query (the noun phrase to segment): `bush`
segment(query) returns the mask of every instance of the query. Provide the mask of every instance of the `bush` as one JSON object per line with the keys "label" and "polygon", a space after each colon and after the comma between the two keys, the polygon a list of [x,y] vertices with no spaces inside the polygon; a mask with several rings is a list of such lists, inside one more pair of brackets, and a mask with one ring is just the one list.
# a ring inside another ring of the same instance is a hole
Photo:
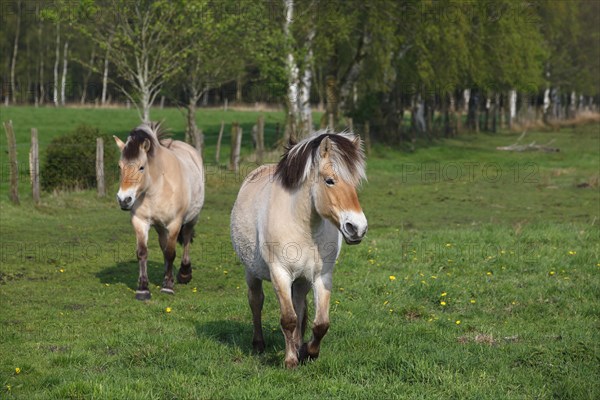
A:
{"label": "bush", "polygon": [[100,133],[99,129],[86,125],[80,125],[72,133],[54,138],[47,147],[44,161],[41,172],[41,183],[43,189],[48,191],[57,190],[88,189],[96,187],[96,172],[95,168],[96,152],[96,138],[101,137],[104,141],[104,157],[105,181],[106,187],[110,187],[115,181],[117,176],[116,170],[119,157],[118,148],[112,143],[114,139],[109,135]]}

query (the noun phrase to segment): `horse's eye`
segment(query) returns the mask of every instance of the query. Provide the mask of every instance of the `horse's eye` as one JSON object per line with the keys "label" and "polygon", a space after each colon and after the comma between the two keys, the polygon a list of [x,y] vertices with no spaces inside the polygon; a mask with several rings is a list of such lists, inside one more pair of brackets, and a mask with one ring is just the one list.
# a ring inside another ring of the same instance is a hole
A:
{"label": "horse's eye", "polygon": [[333,186],[335,184],[335,180],[334,182],[333,178],[327,178],[326,177],[325,182],[328,186]]}
{"label": "horse's eye", "polygon": [[145,167],[143,166],[142,165],[139,169],[140,172],[144,172]]}

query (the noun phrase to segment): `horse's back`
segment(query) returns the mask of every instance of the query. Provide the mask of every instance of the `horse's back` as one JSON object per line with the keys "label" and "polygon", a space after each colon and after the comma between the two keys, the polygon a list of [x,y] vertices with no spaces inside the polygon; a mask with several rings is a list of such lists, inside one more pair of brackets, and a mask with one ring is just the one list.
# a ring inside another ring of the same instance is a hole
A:
{"label": "horse's back", "polygon": [[176,157],[180,163],[182,172],[181,177],[182,184],[187,188],[189,205],[184,217],[184,223],[194,220],[199,214],[204,202],[204,172],[202,159],[199,153],[195,148],[184,142],[174,140],[166,146]]}
{"label": "horse's back", "polygon": [[271,186],[276,165],[263,165],[250,173],[243,182],[231,213],[231,238],[234,248],[240,259],[245,265],[248,271],[258,278],[270,280],[269,270],[260,253],[260,236],[259,227],[260,221],[266,217],[266,213],[270,205],[268,205]]}

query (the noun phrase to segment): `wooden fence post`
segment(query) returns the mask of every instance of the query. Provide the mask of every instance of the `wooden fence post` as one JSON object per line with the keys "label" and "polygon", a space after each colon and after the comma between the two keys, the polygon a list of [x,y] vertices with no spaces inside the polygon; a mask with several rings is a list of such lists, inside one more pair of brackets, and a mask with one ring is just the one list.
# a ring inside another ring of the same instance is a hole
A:
{"label": "wooden fence post", "polygon": [[218,138],[217,143],[215,158],[216,165],[217,164],[219,164],[220,156],[220,151],[222,138],[224,130],[224,124],[225,126],[224,120],[222,120]]}
{"label": "wooden fence post", "polygon": [[241,144],[241,140],[242,132],[241,128],[237,122],[234,122],[232,126],[231,137],[231,152],[229,169],[238,172],[239,168],[239,164]]}
{"label": "wooden fence post", "polygon": [[17,157],[16,142],[12,122],[10,119],[8,122],[4,122],[4,127],[6,134],[8,145],[9,157],[10,179],[10,199],[14,204],[18,205],[20,204],[18,192],[18,166]]}
{"label": "wooden fence post", "polygon": [[106,193],[105,187],[104,164],[103,138],[97,138],[96,155],[96,169],[97,191],[98,197],[105,197]]}
{"label": "wooden fence post", "polygon": [[264,124],[265,122],[264,115],[260,115],[257,122],[257,150],[256,148],[257,154],[257,163],[262,164],[264,155]]}
{"label": "wooden fence post", "polygon": [[39,163],[39,149],[38,132],[36,128],[31,128],[31,147],[29,156],[30,158],[30,173],[32,188],[32,196],[35,204],[38,205],[40,202],[40,186]]}

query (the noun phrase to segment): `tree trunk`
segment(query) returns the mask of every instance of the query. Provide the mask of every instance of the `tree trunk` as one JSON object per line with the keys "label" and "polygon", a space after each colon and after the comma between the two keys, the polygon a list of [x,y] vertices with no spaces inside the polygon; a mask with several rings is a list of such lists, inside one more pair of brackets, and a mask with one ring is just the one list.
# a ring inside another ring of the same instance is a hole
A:
{"label": "tree trunk", "polygon": [[335,126],[337,119],[337,106],[338,102],[337,81],[336,77],[333,75],[328,75],[326,79],[326,108],[329,121],[328,125],[330,129],[335,130]]}
{"label": "tree trunk", "polygon": [[111,44],[112,35],[107,45],[107,48],[105,53],[104,64],[102,84],[102,86],[101,105],[104,106],[106,104],[107,98],[108,71],[109,67],[109,55]]}
{"label": "tree trunk", "polygon": [[[38,51],[38,61],[39,81],[37,87],[37,101],[36,105],[40,105],[44,103],[45,92],[44,87],[44,76],[43,72],[44,66],[44,57],[43,46],[44,42],[42,33],[43,29],[43,22],[40,17],[38,25],[38,42],[39,46]],[[39,3],[36,3],[36,15],[39,15],[40,7]]]}
{"label": "tree trunk", "polygon": [[55,57],[54,70],[53,93],[53,102],[55,106],[59,106],[58,87],[58,71],[60,56],[60,21],[58,21],[56,25],[56,42]]}
{"label": "tree trunk", "polygon": [[18,164],[16,143],[13,126],[11,120],[4,122],[4,128],[6,133],[8,148],[9,157],[10,177],[10,200],[16,205],[20,204],[19,198],[18,187]]}
{"label": "tree trunk", "polygon": [[93,71],[91,67],[94,63],[95,57],[95,47],[93,47],[90,59],[90,68],[88,68],[88,72],[85,74],[83,82],[82,94],[80,102],[83,106],[84,105],[86,100],[87,94],[87,87],[91,76]]}
{"label": "tree trunk", "polygon": [[66,101],[66,78],[67,74],[68,56],[68,47],[69,43],[67,39],[64,44],[63,59],[63,67],[61,85],[61,91],[60,104],[64,106]]}
{"label": "tree trunk", "polygon": [[141,117],[142,121],[147,123],[150,122],[150,115],[151,99],[150,88],[142,86],[141,91],[140,89],[141,95],[141,100],[140,98],[142,111]]}
{"label": "tree trunk", "polygon": [[[289,47],[286,59],[286,64],[288,76],[288,85],[286,102],[287,108],[287,117],[285,133],[285,139],[290,140],[295,140],[297,133],[297,122],[296,118],[298,115],[298,98],[299,80],[298,75],[299,73],[291,47],[290,49]],[[287,42],[291,44],[293,41],[292,35],[290,31],[290,26],[293,20],[294,12],[294,0],[284,0],[285,12],[284,32]]]}
{"label": "tree trunk", "polygon": [[239,105],[242,101],[242,78],[241,74],[237,76],[236,83],[236,101]]}
{"label": "tree trunk", "polygon": [[509,91],[509,111],[508,128],[511,130],[516,116],[517,104],[517,93],[515,89]]}
{"label": "tree trunk", "polygon": [[12,100],[13,104],[16,104],[17,98],[16,94],[17,94],[15,78],[15,69],[17,60],[19,37],[20,37],[21,15],[21,1],[19,0],[17,3],[18,10],[17,11],[17,18],[15,36],[12,58],[11,67],[11,84]]}

